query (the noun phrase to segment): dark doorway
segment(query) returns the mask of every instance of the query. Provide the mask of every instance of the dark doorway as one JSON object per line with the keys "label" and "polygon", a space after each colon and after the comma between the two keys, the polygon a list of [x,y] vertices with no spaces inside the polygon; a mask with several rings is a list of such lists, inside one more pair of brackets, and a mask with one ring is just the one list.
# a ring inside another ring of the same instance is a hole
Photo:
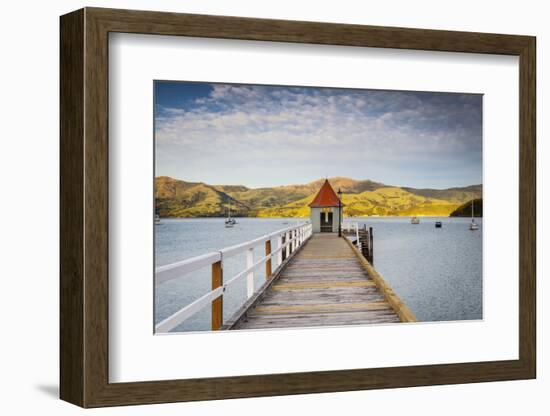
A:
{"label": "dark doorway", "polygon": [[333,230],[333,213],[331,212],[325,213],[321,212],[320,215],[321,232],[332,232]]}

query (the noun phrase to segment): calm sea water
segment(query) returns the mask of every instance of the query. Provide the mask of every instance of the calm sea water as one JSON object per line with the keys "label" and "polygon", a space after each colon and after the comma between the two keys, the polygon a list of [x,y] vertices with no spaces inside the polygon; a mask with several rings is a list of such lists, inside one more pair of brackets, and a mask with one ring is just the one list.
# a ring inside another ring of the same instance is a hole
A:
{"label": "calm sea water", "polygon": [[[440,321],[482,319],[482,219],[476,219],[481,229],[472,232],[468,228],[469,218],[438,218],[422,217],[420,225],[411,225],[408,217],[352,218],[352,220],[373,227],[374,241],[374,266],[415,314],[419,321]],[[163,219],[162,224],[155,227],[155,257],[157,266],[164,265],[240,243],[295,224],[303,219],[276,219],[238,218],[238,225],[232,228],[224,228],[224,218],[203,219]],[[167,282],[155,287],[155,322],[159,322],[210,290],[210,267]],[[224,319],[228,319],[242,304],[246,298],[246,279],[242,278],[224,294]],[[210,309],[206,308],[179,326],[174,331],[197,331],[210,329]],[[225,282],[244,269],[245,258],[244,253],[228,259],[224,264],[224,278]],[[255,288],[259,287],[266,279],[261,267],[255,275]],[[263,247],[257,247],[254,258],[259,259],[263,254]],[[435,220],[442,221],[443,227],[437,230],[434,225]]]}

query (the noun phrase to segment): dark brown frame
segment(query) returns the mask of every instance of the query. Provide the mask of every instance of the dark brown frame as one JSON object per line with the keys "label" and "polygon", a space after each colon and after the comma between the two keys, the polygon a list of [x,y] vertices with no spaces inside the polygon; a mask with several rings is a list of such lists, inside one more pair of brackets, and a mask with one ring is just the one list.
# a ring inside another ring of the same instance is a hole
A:
{"label": "dark brown frame", "polygon": [[[536,378],[536,236],[535,119],[536,101],[536,38],[525,36],[413,29],[169,13],[90,8],[85,8],[60,17],[61,134],[60,297],[60,395],[63,400],[85,407],[89,407],[344,391],[385,388],[526,379]],[[519,360],[280,374],[126,383],[109,383],[108,376],[108,75],[108,36],[109,32],[117,32],[268,41],[511,55],[519,56],[520,74],[520,138],[519,142],[520,166],[519,333]]]}

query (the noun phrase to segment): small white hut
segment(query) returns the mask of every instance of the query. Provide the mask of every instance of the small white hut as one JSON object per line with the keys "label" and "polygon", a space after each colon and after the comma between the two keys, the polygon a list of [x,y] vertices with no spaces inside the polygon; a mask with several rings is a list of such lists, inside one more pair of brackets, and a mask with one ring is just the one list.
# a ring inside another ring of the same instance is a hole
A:
{"label": "small white hut", "polygon": [[310,215],[313,233],[326,232],[338,232],[340,216],[340,210],[344,206],[327,179],[322,186],[313,201],[309,204],[310,210]]}

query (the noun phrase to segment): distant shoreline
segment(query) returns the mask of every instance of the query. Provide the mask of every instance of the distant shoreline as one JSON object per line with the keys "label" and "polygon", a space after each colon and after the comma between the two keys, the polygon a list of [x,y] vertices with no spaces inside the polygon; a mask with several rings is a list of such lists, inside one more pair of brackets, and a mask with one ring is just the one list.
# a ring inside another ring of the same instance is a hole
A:
{"label": "distant shoreline", "polygon": [[446,217],[463,205],[482,197],[482,185],[473,185],[462,188],[450,188],[445,190],[429,189],[418,189],[406,187],[394,187],[368,180],[357,180],[345,177],[321,178],[310,183],[271,188],[251,189],[241,185],[214,185],[201,182],[188,182],[168,177],[157,177],[155,181],[155,212],[162,217],[181,218],[222,217],[229,215],[247,217],[272,218],[308,218],[310,214],[309,205],[327,180],[333,189],[342,191],[342,201],[344,205],[344,216],[372,216],[389,217],[436,216]]}
{"label": "distant shoreline", "polygon": [[[406,215],[390,215],[388,216],[363,216],[345,217],[342,221],[352,221],[356,219],[365,219],[388,218],[411,218],[415,217],[422,218],[468,218],[464,216],[449,216],[427,215],[418,215],[414,216]],[[309,216],[305,217],[266,217],[244,216],[240,216],[232,216],[232,218],[241,219],[251,218],[252,219],[279,219],[284,220],[303,219],[305,220],[310,218]],[[159,217],[162,219],[218,219],[220,220],[228,218],[223,216],[209,216],[187,217],[177,217]],[[474,218],[484,218],[481,216],[475,216],[474,214]]]}

